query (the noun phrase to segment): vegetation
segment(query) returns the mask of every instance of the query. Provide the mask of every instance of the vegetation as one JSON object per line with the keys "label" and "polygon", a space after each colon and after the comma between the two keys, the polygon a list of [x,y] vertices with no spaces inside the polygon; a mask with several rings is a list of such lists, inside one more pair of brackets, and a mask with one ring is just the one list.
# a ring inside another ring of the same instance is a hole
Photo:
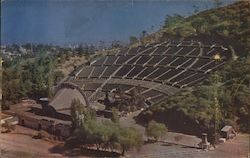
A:
{"label": "vegetation", "polygon": [[178,131],[200,135],[203,132],[207,132],[211,138],[216,128],[217,132],[225,125],[232,125],[235,129],[239,129],[244,132],[250,132],[249,126],[250,110],[250,56],[248,58],[232,61],[221,70],[212,75],[201,85],[191,88],[186,88],[174,95],[169,97],[161,103],[155,106],[149,108],[140,114],[138,121],[144,122],[144,121],[148,122],[153,119],[166,123],[169,127]]}
{"label": "vegetation", "polygon": [[80,101],[79,99],[74,99],[71,104],[71,111],[72,121],[72,125],[73,129],[78,128],[79,128],[83,125],[85,121],[92,119],[94,120],[96,118],[95,111],[89,108],[90,107],[85,107]]}
{"label": "vegetation", "polygon": [[184,17],[180,15],[167,16],[164,27],[160,31],[146,37],[142,40],[149,42],[163,41],[167,39],[178,40],[198,40],[205,44],[212,44],[216,43],[233,48],[233,58],[226,64],[224,68],[214,73],[205,81],[195,87],[185,88],[173,96],[169,96],[166,100],[159,104],[151,107],[142,112],[136,119],[147,126],[152,119],[166,124],[171,129],[177,131],[191,134],[195,134],[199,136],[203,132],[208,133],[209,139],[213,143],[221,128],[225,125],[232,125],[236,130],[250,133],[250,128],[249,126],[250,118],[250,52],[249,19],[249,7],[250,3],[246,1],[240,1],[228,6],[219,8],[221,2],[216,0],[214,4],[216,8],[195,14],[189,17]]}
{"label": "vegetation", "polygon": [[33,59],[18,58],[13,61],[5,61],[3,64],[3,88],[2,86],[3,92],[3,109],[8,108],[9,102],[15,103],[19,101],[22,97],[29,97],[34,98],[52,96],[51,90],[54,83],[54,60],[48,56],[42,55],[37,58]]}
{"label": "vegetation", "polygon": [[3,95],[3,102],[2,106],[3,110],[8,109],[9,105],[19,102],[23,98],[27,98],[38,99],[42,97],[52,97],[52,87],[71,72],[77,66],[79,66],[79,63],[84,63],[85,59],[90,60],[91,54],[92,56],[96,48],[93,46],[87,46],[81,45],[76,48],[64,48],[56,46],[46,45],[33,45],[29,43],[23,45],[16,45],[6,46],[3,51],[8,53],[6,54],[2,54],[3,58],[3,64],[1,68],[2,91]]}
{"label": "vegetation", "polygon": [[[143,142],[142,136],[133,128],[123,128],[119,126],[119,124],[109,121],[99,121],[94,118],[96,117],[87,117],[91,112],[91,110],[86,108],[83,110],[82,106],[78,100],[73,100],[72,105],[71,112],[74,116],[72,120],[74,125],[79,125],[74,127],[74,131],[71,137],[66,141],[66,145],[70,147],[77,147],[81,146],[86,147],[90,146],[94,147],[98,150],[103,149],[109,149],[109,151],[117,150],[121,150],[121,154],[124,155],[125,151],[130,150],[128,149],[134,148],[139,149]],[[83,115],[85,117],[79,117]]]}
{"label": "vegetation", "polygon": [[115,99],[113,103],[109,103],[111,102],[107,100],[107,98],[104,99],[103,102],[106,106],[106,109],[110,110],[115,109],[116,109],[121,112],[133,112],[137,110],[139,110],[145,107],[146,103],[145,102],[145,98],[141,93],[141,88],[139,84],[137,87],[130,91],[132,92],[128,93],[127,94],[118,87],[116,91],[113,93],[117,96],[119,96],[119,99]]}
{"label": "vegetation", "polygon": [[115,123],[119,123],[119,118],[118,111],[119,113],[118,109],[114,108],[112,108],[112,114],[111,121]]}
{"label": "vegetation", "polygon": [[157,140],[162,137],[166,134],[167,130],[167,129],[165,125],[165,124],[154,122],[156,121],[150,121],[147,128],[146,129],[146,133],[149,139],[150,138],[154,138],[155,141],[159,141]]}
{"label": "vegetation", "polygon": [[[215,131],[218,132],[221,127],[227,124],[234,126],[235,129],[239,129],[244,132],[250,132],[249,122],[250,115],[250,31],[249,2],[245,1],[241,1],[226,7],[218,8],[202,12],[186,18],[180,15],[167,16],[164,27],[158,32],[150,35],[144,30],[139,38],[131,36],[130,39],[131,44],[138,42],[145,43],[149,41],[155,42],[168,39],[187,40],[198,40],[204,43],[230,45],[239,57],[238,59],[229,61],[224,68],[211,75],[203,84],[183,89],[178,93],[169,97],[161,103],[155,106],[151,106],[140,114],[137,120],[146,124],[147,128],[147,136],[158,140],[167,131],[166,126],[160,123],[167,124],[167,127],[178,131],[200,135],[203,132],[208,133],[211,140]],[[60,71],[55,71],[55,68],[69,60],[71,55],[81,56],[85,53],[88,61],[90,61],[90,56],[95,50],[93,46],[81,46],[75,50],[61,48],[57,48],[53,55],[46,53],[49,51],[53,51],[52,47],[39,45],[33,48],[31,44],[26,44],[25,48],[34,50],[38,54],[28,54],[21,57],[17,57],[12,60],[4,60],[3,67],[2,83],[3,93],[3,108],[7,109],[9,104],[17,102],[24,97],[29,97],[37,99],[39,97],[48,97],[52,96],[51,90],[53,85],[59,78],[63,78],[64,74]],[[93,146],[98,149],[120,150],[122,154],[131,148],[135,148],[139,149],[142,144],[142,137],[134,128],[123,128],[119,126],[118,121],[117,110],[113,109],[113,114],[112,121],[99,121],[95,118],[95,114],[91,109],[84,107],[79,100],[73,100],[71,109],[72,123],[74,131],[71,137],[67,140],[66,145],[71,146],[82,146],[84,147]],[[127,97],[118,103],[116,108],[121,111],[133,111],[144,107],[144,99],[140,94],[140,92],[135,89],[129,97]],[[18,46],[14,45],[7,50],[11,52],[16,50]],[[215,0],[215,6],[220,7],[220,1]],[[114,42],[113,47],[119,47],[120,42]],[[177,143],[182,137],[175,137]],[[95,54],[94,58],[103,54]]]}
{"label": "vegetation", "polygon": [[248,1],[240,1],[235,3],[228,6],[223,7],[219,8],[221,4],[221,0],[214,0],[215,9],[205,10],[207,11],[200,12],[189,17],[185,17],[177,14],[173,15],[167,15],[165,20],[165,24],[160,31],[154,33],[145,37],[141,42],[143,43],[148,42],[154,43],[159,41],[163,41],[167,39],[178,40],[197,40],[203,43],[213,44],[215,43],[225,45],[231,45],[235,49],[238,56],[245,57],[250,54],[250,35],[249,37],[250,29],[249,30],[250,22],[250,12],[249,7],[250,5]]}
{"label": "vegetation", "polygon": [[129,41],[130,39],[130,45],[132,45],[136,43],[137,41],[138,43],[138,41],[137,37],[133,36],[130,36]]}

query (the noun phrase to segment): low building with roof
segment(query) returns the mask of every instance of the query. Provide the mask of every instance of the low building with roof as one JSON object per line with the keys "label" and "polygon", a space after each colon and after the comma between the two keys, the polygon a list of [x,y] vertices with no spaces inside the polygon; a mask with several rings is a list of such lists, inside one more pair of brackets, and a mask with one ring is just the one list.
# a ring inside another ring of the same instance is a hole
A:
{"label": "low building with roof", "polygon": [[77,88],[71,85],[63,86],[58,89],[55,96],[50,100],[44,98],[38,101],[38,103],[34,102],[22,102],[18,104],[10,106],[10,112],[11,112],[18,116],[18,122],[20,125],[35,129],[36,130],[42,130],[48,132],[48,133],[56,136],[61,139],[62,138],[66,138],[70,135],[71,131],[71,113],[70,115],[71,108],[71,104],[74,99],[79,99],[83,106],[88,106],[88,102],[86,98],[82,92]]}
{"label": "low building with roof", "polygon": [[228,125],[225,126],[221,129],[222,137],[228,139],[226,140],[234,138],[236,135],[236,133],[233,127]]}

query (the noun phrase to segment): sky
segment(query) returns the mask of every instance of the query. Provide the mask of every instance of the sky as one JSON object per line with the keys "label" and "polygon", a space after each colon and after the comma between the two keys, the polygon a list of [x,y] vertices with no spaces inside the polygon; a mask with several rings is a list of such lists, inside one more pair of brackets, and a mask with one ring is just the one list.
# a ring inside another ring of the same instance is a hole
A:
{"label": "sky", "polygon": [[[119,0],[121,1],[115,0],[5,0],[2,4],[1,41],[1,44],[20,44],[29,42],[32,43],[55,44],[64,45],[62,44],[96,43],[101,41],[108,42],[115,41],[128,42],[130,36],[139,36],[143,30],[145,30],[150,33],[158,30],[164,23],[166,15],[181,14],[179,15],[187,16],[194,13],[194,5],[198,7],[200,11],[214,7],[212,1],[192,0],[179,0],[175,1],[163,0]],[[230,3],[234,0],[227,0],[223,2],[226,4]]]}

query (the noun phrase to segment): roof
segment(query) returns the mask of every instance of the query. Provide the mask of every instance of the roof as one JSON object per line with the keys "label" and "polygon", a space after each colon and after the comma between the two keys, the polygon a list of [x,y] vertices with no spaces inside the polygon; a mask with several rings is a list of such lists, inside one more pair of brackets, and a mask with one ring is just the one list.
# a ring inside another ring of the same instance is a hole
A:
{"label": "roof", "polygon": [[51,106],[57,111],[61,113],[69,114],[70,112],[71,104],[74,98],[75,99],[79,99],[81,103],[85,106],[87,106],[87,102],[84,97],[77,89],[69,88],[62,88],[57,92],[55,96],[49,104]]}
{"label": "roof", "polygon": [[227,132],[232,129],[233,129],[233,127],[228,125],[224,126],[221,130],[223,132]]}
{"label": "roof", "polygon": [[35,119],[38,120],[43,120],[52,121],[56,124],[60,123],[70,125],[71,123],[71,121],[66,121],[59,119],[50,117],[37,115],[33,113],[29,112],[25,112],[27,111],[20,113],[19,112],[19,117],[22,116],[20,117],[24,116],[22,117],[27,117],[31,118],[35,120]]}

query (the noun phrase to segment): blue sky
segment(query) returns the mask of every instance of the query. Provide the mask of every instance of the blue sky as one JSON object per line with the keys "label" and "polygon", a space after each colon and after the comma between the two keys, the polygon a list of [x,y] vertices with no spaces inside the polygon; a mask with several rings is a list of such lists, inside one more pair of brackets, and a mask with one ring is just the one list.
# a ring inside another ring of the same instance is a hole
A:
{"label": "blue sky", "polygon": [[[71,1],[67,0],[10,0],[2,2],[2,24],[1,22],[2,31],[1,36],[3,44],[22,43],[30,42],[35,43],[69,44],[72,43],[95,43],[101,40],[107,42],[117,40],[127,43],[130,36],[139,36],[142,30],[147,30],[148,32],[159,29],[164,22],[165,16],[174,14],[191,15],[194,9],[194,5],[198,6],[200,10],[213,7],[211,1],[190,1],[185,0],[173,1],[151,1],[153,0],[135,1],[126,0],[118,1],[113,0],[105,1],[75,0]],[[229,0],[224,3],[229,3],[233,1]]]}

